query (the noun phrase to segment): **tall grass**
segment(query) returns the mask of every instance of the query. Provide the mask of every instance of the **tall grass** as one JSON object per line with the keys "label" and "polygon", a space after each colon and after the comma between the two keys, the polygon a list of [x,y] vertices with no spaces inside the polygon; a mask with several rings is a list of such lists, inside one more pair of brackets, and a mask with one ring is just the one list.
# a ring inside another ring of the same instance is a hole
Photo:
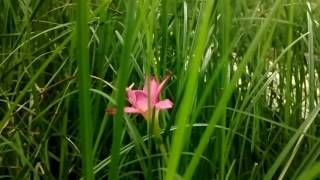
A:
{"label": "tall grass", "polygon": [[[105,0],[79,1],[36,1],[22,0],[18,1],[2,0],[0,4],[0,133],[0,177],[22,179],[193,179],[312,179],[319,176],[320,139],[319,132],[320,91],[319,86],[320,69],[319,2],[305,0],[231,1],[227,0],[181,1],[158,0],[118,1]],[[168,98],[174,102],[174,108],[160,112],[159,120],[163,144],[160,152],[158,139],[153,137],[152,128],[140,115],[123,113],[123,108],[127,105],[126,88],[134,82],[134,89],[142,89],[145,77],[153,75],[160,81],[168,74],[172,76],[161,93],[161,99]],[[110,108],[117,108],[115,115],[105,112]],[[163,154],[166,148],[168,154]]]}
{"label": "tall grass", "polygon": [[79,88],[79,112],[80,120],[79,124],[80,128],[80,141],[83,172],[85,179],[91,180],[94,179],[93,170],[92,172],[93,166],[92,141],[92,127],[93,127],[91,111],[91,99],[90,90],[91,84],[89,73],[90,64],[89,61],[89,52],[88,48],[89,36],[89,28],[87,24],[88,23],[89,5],[88,1],[84,0],[77,0],[77,9],[76,43],[77,43],[76,48],[78,72]]}

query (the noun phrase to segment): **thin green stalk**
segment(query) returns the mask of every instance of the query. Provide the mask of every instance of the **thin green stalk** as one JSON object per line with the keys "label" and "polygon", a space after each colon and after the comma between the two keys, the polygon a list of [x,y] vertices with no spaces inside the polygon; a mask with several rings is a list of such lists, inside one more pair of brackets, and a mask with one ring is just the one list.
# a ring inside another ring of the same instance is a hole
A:
{"label": "thin green stalk", "polygon": [[161,0],[161,21],[162,33],[161,50],[161,64],[162,69],[165,69],[167,62],[167,54],[166,56],[168,34],[168,6],[170,2],[171,1],[165,0]]}
{"label": "thin green stalk", "polygon": [[[92,74],[96,75],[98,77],[104,77],[104,76],[106,72],[104,64],[105,62],[105,57],[109,51],[108,52],[110,44],[111,46],[110,40],[108,34],[110,34],[109,30],[111,27],[107,25],[106,21],[109,15],[107,9],[107,8],[104,9],[107,11],[103,11],[99,13],[101,19],[100,20],[100,25],[97,31],[97,37],[98,35],[100,41],[95,51],[97,55],[94,59],[95,60],[92,64],[92,70],[93,70]],[[99,125],[103,124],[104,120],[102,123],[96,121],[101,117],[101,113],[100,113],[102,109],[101,104],[102,106],[102,100],[101,96],[93,96],[92,98],[95,105],[95,107],[93,110],[93,118],[95,121],[94,123],[98,125],[93,127],[102,127]],[[97,89],[103,89],[103,85],[102,81],[97,81],[96,85]],[[99,131],[96,131],[98,132],[93,134],[94,137],[98,137],[99,135]],[[96,143],[97,141],[101,140],[99,139],[98,139],[94,138]],[[95,148],[94,149],[93,153],[95,157]]]}
{"label": "thin green stalk", "polygon": [[196,168],[199,162],[200,158],[209,142],[208,140],[213,132],[214,128],[224,111],[224,109],[228,102],[231,97],[232,93],[235,88],[238,81],[241,76],[245,71],[245,68],[247,64],[251,59],[256,49],[259,42],[269,27],[272,23],[271,19],[276,15],[281,4],[282,0],[277,0],[274,5],[269,15],[269,17],[260,28],[245,54],[241,62],[238,67],[238,69],[235,73],[231,81],[222,96],[219,103],[218,103],[217,107],[214,111],[209,122],[209,124],[204,133],[203,133],[198,146],[195,151],[195,154],[185,172],[184,177],[186,180],[191,179]]}
{"label": "thin green stalk", "polygon": [[[64,118],[63,116],[62,121],[60,129],[61,134],[60,143],[61,144],[60,149],[60,155],[59,172],[59,179],[68,178],[67,174],[65,168],[66,170],[68,159],[67,153],[68,155],[67,143],[65,139],[67,135],[68,119],[67,113],[65,113]],[[67,98],[66,101],[66,107],[64,108],[68,109],[65,111],[68,112],[69,106],[69,98]]]}
{"label": "thin green stalk", "polygon": [[[286,81],[285,92],[285,121],[287,125],[290,125],[291,113],[290,114],[291,106],[291,94],[292,88],[291,90],[292,78],[292,52],[294,52],[290,49],[287,53],[286,64],[286,71],[285,77]],[[295,5],[293,4],[294,0],[290,0],[289,15],[289,25],[287,40],[288,45],[290,45],[292,43],[293,35],[293,25],[292,25],[294,21],[294,9]]]}
{"label": "thin green stalk", "polygon": [[130,54],[133,44],[135,37],[134,35],[136,26],[136,16],[135,18],[136,2],[134,1],[129,1],[127,10],[125,35],[124,44],[120,61],[120,64],[117,81],[118,89],[116,100],[117,100],[117,112],[114,119],[113,126],[112,146],[111,153],[111,157],[112,157],[111,161],[109,179],[116,180],[119,178],[119,168],[118,168],[120,160],[121,133],[123,128],[122,123],[123,110],[125,103],[125,90],[127,83],[128,79],[128,75],[130,64]]}
{"label": "thin green stalk", "polygon": [[320,174],[320,162],[318,161],[309,168],[302,172],[297,179],[298,180],[303,180],[310,179],[308,180],[315,179],[319,178]]}
{"label": "thin green stalk", "polygon": [[[223,68],[221,72],[220,78],[221,82],[221,91],[219,91],[219,95],[222,95],[225,88],[227,87],[230,80],[230,71],[229,67],[230,67],[228,59],[230,57],[226,54],[229,53],[230,45],[230,33],[232,21],[231,20],[231,15],[230,0],[226,0],[222,1],[221,9],[222,19],[221,21],[222,25],[222,57],[227,59],[221,59],[224,63]],[[226,150],[227,144],[225,131],[221,131],[221,139],[220,160],[220,177],[221,179],[225,179],[225,169],[228,153],[227,155]],[[226,127],[227,117],[226,118],[227,109],[225,109],[223,114],[221,118],[221,126],[222,126]]]}
{"label": "thin green stalk", "polygon": [[300,163],[298,168],[296,168],[296,170],[292,177],[294,178],[292,179],[297,179],[298,176],[303,173],[303,170],[311,169],[310,168],[317,160],[317,159],[320,155],[320,141],[318,141],[311,149],[308,153],[308,155],[304,156],[304,158],[302,162]]}
{"label": "thin green stalk", "polygon": [[[154,42],[153,31],[154,33],[154,18],[156,14],[155,8],[156,9],[157,9],[158,1],[150,1],[146,0],[148,1],[141,1],[139,9],[140,9],[141,16],[144,17],[142,21],[145,39],[145,51],[144,49],[145,57],[143,60],[143,67],[145,75],[145,78],[150,78],[151,76],[151,70],[153,67],[154,71],[153,74],[157,75],[158,74],[158,70],[156,65],[153,46]],[[148,153],[148,178],[150,179],[152,178],[151,174],[153,173],[151,172],[152,166],[152,160],[149,154],[152,152]],[[152,127],[153,119],[150,117],[147,118],[152,120],[151,124],[147,119],[148,125],[148,134],[151,138],[152,133],[151,131],[153,126]],[[152,148],[152,141],[148,141],[148,148],[150,152]],[[147,84],[148,94],[150,94],[150,81],[147,81]],[[151,102],[149,97],[148,102],[148,108],[150,109]],[[150,116],[153,114],[151,113],[148,115]],[[151,9],[151,11],[148,10]]]}
{"label": "thin green stalk", "polygon": [[163,139],[161,135],[161,130],[159,122],[159,111],[156,110],[154,117],[154,119],[151,123],[153,128],[152,129],[153,134],[158,147],[161,153],[164,160],[165,165],[167,165],[168,161],[168,154],[165,146],[164,143]]}
{"label": "thin green stalk", "polygon": [[[319,103],[309,115],[303,123],[302,123],[297,131],[292,137],[283,149],[282,151],[269,169],[264,178],[264,180],[269,180],[273,178],[277,170],[288,155],[290,152],[291,149],[295,144],[298,148],[300,144],[300,139],[304,137],[304,135],[308,130],[316,118],[320,110],[320,105]],[[292,155],[296,154],[293,151]]]}
{"label": "thin green stalk", "polygon": [[313,22],[311,16],[311,5],[308,1],[307,3],[307,7],[308,7],[307,11],[307,15],[308,31],[309,32],[308,39],[308,65],[309,83],[309,96],[308,94],[309,100],[308,98],[309,104],[309,111],[310,113],[313,109],[315,104],[315,99],[314,95],[315,89],[315,77],[314,58],[314,45],[313,40],[314,36],[313,29]]}
{"label": "thin green stalk", "polygon": [[80,143],[83,172],[84,178],[88,180],[94,180],[93,167],[92,141],[92,135],[93,129],[91,114],[90,86],[91,86],[89,71],[90,64],[89,63],[89,51],[88,47],[89,37],[88,16],[89,12],[89,1],[85,0],[77,0],[77,23],[76,30],[77,52],[78,65],[79,71],[78,70],[79,88],[79,106],[80,120],[79,124],[80,128]]}
{"label": "thin green stalk", "polygon": [[4,129],[8,124],[10,120],[11,113],[14,111],[17,106],[19,102],[20,102],[27,92],[34,84],[39,76],[43,73],[46,68],[54,59],[63,49],[68,42],[70,41],[71,37],[72,36],[69,36],[59,45],[53,53],[41,66],[38,70],[32,77],[25,86],[20,92],[18,96],[12,104],[11,106],[6,112],[4,116],[0,122],[0,134],[2,134],[2,132]]}
{"label": "thin green stalk", "polygon": [[[22,99],[30,88],[34,85],[36,81],[45,70],[47,67],[64,48],[71,39],[75,33],[71,33],[59,46],[57,46],[53,52],[47,59],[38,69],[38,70],[32,77],[20,92],[18,96],[12,104],[10,108],[8,109],[0,122],[0,134],[2,134],[2,132],[7,125],[10,120],[11,113],[14,111],[18,104]],[[92,14],[89,19],[91,19],[97,15],[102,9],[102,8],[106,6],[110,0],[105,0]],[[0,66],[6,61],[18,50],[26,43],[23,43],[16,48],[1,62]],[[44,32],[40,33],[36,36],[34,36],[34,38],[43,33]],[[74,27],[68,27],[71,29]]]}
{"label": "thin green stalk", "polygon": [[194,54],[191,59],[190,66],[189,64],[188,71],[186,89],[180,106],[177,113],[176,117],[177,123],[176,123],[178,128],[175,132],[173,136],[172,146],[170,152],[170,156],[168,164],[167,173],[165,177],[166,180],[171,180],[175,178],[176,171],[184,145],[184,141],[186,132],[186,124],[188,124],[189,117],[190,113],[193,103],[193,96],[195,92],[197,86],[199,73],[198,73],[201,63],[201,61],[207,40],[208,35],[208,24],[210,17],[213,2],[212,0],[208,0],[203,3],[203,15],[201,13],[200,24],[197,30],[197,38],[195,42],[195,47]]}
{"label": "thin green stalk", "polygon": [[143,139],[138,130],[136,125],[133,123],[132,119],[125,117],[125,124],[129,135],[130,135],[134,142],[136,151],[137,152],[136,155],[138,159],[142,159],[139,162],[140,166],[144,173],[144,179],[148,180],[152,180],[152,177],[150,169],[150,165],[146,164],[147,163],[143,160],[145,157],[146,156],[148,161],[150,158],[150,154],[148,149],[146,145],[143,140]]}

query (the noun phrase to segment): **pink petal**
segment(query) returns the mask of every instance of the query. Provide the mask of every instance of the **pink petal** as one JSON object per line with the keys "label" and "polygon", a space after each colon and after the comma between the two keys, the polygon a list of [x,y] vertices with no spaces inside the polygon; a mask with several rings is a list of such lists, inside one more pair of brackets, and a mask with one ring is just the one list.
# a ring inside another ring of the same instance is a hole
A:
{"label": "pink petal", "polygon": [[149,111],[148,110],[148,98],[145,92],[140,90],[139,90],[135,91],[135,93],[136,101],[134,105],[133,103],[133,106],[143,112]]}
{"label": "pink petal", "polygon": [[[158,100],[158,96],[156,95],[158,87],[158,83],[155,77],[153,75],[151,78],[145,77],[145,83],[143,89],[143,91],[147,94],[149,94],[150,91],[150,97],[153,104],[157,102]],[[149,82],[149,86],[148,88],[148,84]]]}
{"label": "pink petal", "polygon": [[155,107],[158,109],[167,109],[172,108],[173,104],[169,99],[165,99],[165,100],[160,101],[155,104]]}
{"label": "pink petal", "polygon": [[156,92],[154,94],[155,97],[157,97],[157,102],[159,99],[160,94],[166,83],[169,79],[170,77],[170,75],[167,75],[158,86]]}
{"label": "pink petal", "polygon": [[139,113],[141,112],[137,109],[132,107],[125,107],[124,110],[124,112],[129,113]]}
{"label": "pink petal", "polygon": [[136,102],[136,98],[135,91],[133,90],[130,89],[132,88],[128,89],[127,90],[127,94],[128,100],[130,103],[130,104],[134,105]]}
{"label": "pink petal", "polygon": [[164,86],[169,79],[170,79],[170,75],[167,75],[162,81],[159,85],[157,91],[160,93],[164,87]]}

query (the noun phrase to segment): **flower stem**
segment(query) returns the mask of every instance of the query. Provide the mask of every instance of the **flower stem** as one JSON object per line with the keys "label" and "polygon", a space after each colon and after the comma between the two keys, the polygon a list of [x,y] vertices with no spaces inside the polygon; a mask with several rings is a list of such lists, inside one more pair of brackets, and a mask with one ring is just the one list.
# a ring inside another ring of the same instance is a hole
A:
{"label": "flower stem", "polygon": [[152,130],[155,140],[156,144],[160,151],[163,157],[165,164],[167,164],[168,160],[168,156],[167,156],[168,154],[161,135],[161,129],[159,125],[159,120],[158,118],[159,112],[156,111],[155,113],[155,117],[153,122],[150,122],[153,124],[153,128]]}

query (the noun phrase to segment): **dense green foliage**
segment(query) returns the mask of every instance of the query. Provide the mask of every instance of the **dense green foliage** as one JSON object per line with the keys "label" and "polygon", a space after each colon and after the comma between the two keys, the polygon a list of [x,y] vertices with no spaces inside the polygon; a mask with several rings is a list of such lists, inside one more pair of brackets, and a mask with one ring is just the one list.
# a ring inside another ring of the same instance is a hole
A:
{"label": "dense green foliage", "polygon": [[[0,0],[0,178],[35,179],[179,179],[310,179],[320,176],[320,119],[319,115],[320,107],[320,2],[316,0],[236,0],[197,0],[177,1],[165,0],[91,0],[64,0]],[[133,82],[136,90],[142,87],[146,76],[155,75],[159,81],[167,75],[171,77],[162,92],[161,99],[168,98],[175,104],[172,109],[160,111],[159,118],[145,120],[141,115],[125,114],[122,108],[127,105],[126,88]],[[154,119],[160,122],[161,137],[153,138]],[[113,116],[105,109],[117,107],[117,113]]]}

